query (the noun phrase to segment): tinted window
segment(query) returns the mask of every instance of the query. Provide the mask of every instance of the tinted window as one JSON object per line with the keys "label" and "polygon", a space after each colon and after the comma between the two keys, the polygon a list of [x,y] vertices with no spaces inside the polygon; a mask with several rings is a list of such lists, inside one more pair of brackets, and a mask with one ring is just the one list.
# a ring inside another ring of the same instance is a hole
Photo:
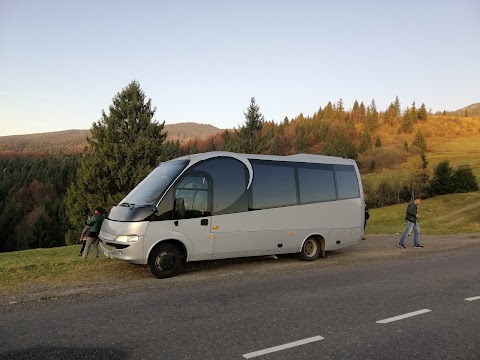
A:
{"label": "tinted window", "polygon": [[184,200],[186,213],[185,218],[195,218],[210,215],[208,208],[209,185],[209,181],[207,177],[199,174],[185,174],[175,187],[175,198],[183,198]]}
{"label": "tinted window", "polygon": [[341,199],[357,198],[360,197],[360,191],[357,177],[355,169],[352,165],[334,165],[336,181],[337,183],[338,198]]}
{"label": "tinted window", "polygon": [[247,180],[248,171],[243,163],[236,159],[225,157],[220,157],[206,160],[192,167],[193,170],[208,173],[212,180],[213,198],[213,215],[224,214],[248,211]]}
{"label": "tinted window", "polygon": [[334,174],[333,167],[329,165],[314,164],[310,166],[306,165],[301,165],[298,169],[300,203],[307,203],[327,201],[331,201],[336,199]]}
{"label": "tinted window", "polygon": [[252,188],[252,210],[293,205],[297,203],[295,176],[295,172],[294,167],[286,163],[263,161],[256,160],[252,162],[254,173]]}

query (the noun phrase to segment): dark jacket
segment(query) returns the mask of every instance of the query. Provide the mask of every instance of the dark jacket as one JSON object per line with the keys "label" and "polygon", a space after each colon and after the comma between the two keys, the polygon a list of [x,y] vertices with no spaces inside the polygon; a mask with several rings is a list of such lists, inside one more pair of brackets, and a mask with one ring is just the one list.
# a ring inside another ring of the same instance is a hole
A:
{"label": "dark jacket", "polygon": [[91,217],[86,223],[90,228],[90,234],[98,234],[100,230],[102,224],[105,217],[104,214],[103,214],[99,213],[101,214],[96,214]]}
{"label": "dark jacket", "polygon": [[415,223],[417,223],[417,216],[416,218],[417,212],[417,207],[415,203],[414,202],[410,202],[407,208],[405,220]]}

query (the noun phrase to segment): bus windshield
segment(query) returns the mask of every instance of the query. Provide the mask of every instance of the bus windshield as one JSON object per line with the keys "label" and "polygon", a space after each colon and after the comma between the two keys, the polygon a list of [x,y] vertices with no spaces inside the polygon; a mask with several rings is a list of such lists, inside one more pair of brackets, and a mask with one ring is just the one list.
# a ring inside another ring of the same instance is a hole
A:
{"label": "bus windshield", "polygon": [[177,161],[171,161],[163,163],[155,169],[142,181],[120,202],[119,206],[132,206],[155,205],[173,180],[177,178],[178,176],[187,165],[189,161],[187,160],[179,160]]}

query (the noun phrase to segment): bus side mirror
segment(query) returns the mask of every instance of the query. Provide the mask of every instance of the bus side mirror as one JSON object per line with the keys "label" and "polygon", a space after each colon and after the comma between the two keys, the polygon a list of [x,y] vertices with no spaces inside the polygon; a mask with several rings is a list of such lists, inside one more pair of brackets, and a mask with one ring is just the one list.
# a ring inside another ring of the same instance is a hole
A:
{"label": "bus side mirror", "polygon": [[181,219],[185,218],[185,206],[184,199],[182,198],[179,198],[175,199],[175,204],[174,213],[176,219]]}

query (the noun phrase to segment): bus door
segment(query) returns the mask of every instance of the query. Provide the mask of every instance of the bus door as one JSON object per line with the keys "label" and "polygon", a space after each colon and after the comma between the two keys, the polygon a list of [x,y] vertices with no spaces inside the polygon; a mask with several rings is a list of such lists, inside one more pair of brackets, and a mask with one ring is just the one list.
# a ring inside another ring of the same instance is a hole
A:
{"label": "bus door", "polygon": [[181,218],[175,219],[172,225],[172,231],[181,233],[190,239],[194,247],[194,254],[191,254],[193,258],[200,257],[205,259],[213,257],[213,241],[210,237],[211,216],[210,207],[210,197],[211,182],[208,175],[200,173],[190,173],[183,176],[175,186],[174,195],[175,199],[183,199],[185,209],[185,213]]}

